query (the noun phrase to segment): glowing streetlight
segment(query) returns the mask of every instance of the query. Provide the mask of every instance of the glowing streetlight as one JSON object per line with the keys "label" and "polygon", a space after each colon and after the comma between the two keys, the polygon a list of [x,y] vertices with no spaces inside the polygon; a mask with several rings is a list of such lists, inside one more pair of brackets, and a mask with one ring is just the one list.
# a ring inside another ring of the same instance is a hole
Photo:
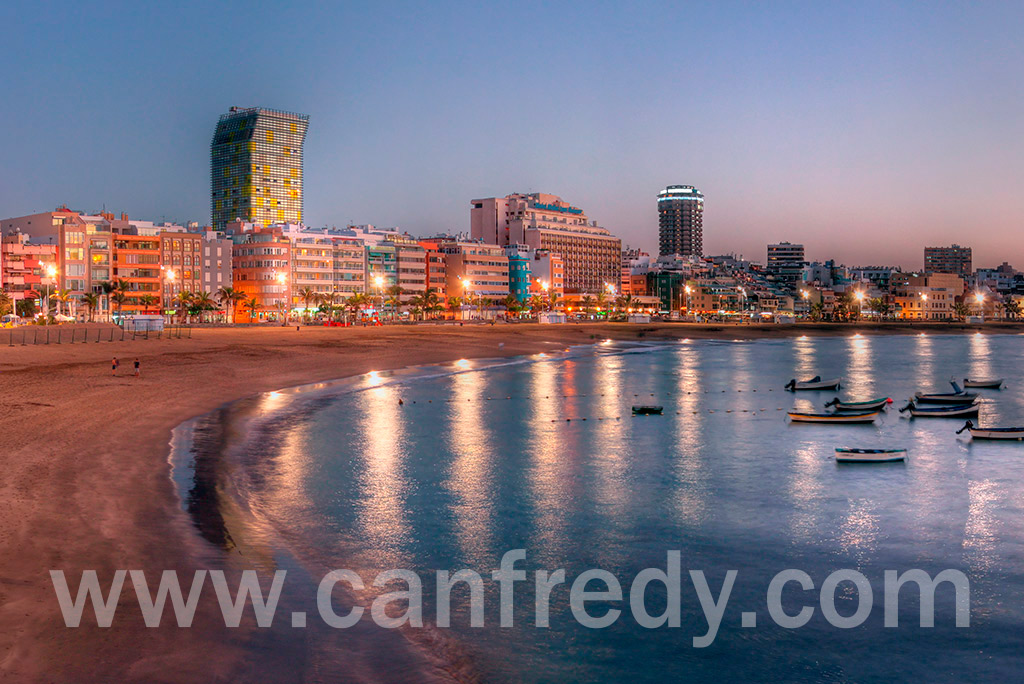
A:
{"label": "glowing streetlight", "polygon": [[[58,272],[56,265],[51,263],[46,265],[45,271],[50,281],[55,279]],[[49,310],[49,305],[51,282],[47,282],[46,296],[45,301],[45,314],[48,318]],[[59,305],[58,307],[58,314],[59,312]]]}
{"label": "glowing streetlight", "polygon": [[975,295],[975,299],[979,305],[984,303],[985,299],[985,295],[981,292],[977,292]]}
{"label": "glowing streetlight", "polygon": [[861,302],[863,301],[865,297],[865,293],[862,291],[858,291],[854,293],[854,297],[859,301],[857,302]]}
{"label": "glowing streetlight", "polygon": [[374,280],[375,286],[382,289],[385,281],[383,277],[384,276],[377,275],[379,276],[375,276]]}

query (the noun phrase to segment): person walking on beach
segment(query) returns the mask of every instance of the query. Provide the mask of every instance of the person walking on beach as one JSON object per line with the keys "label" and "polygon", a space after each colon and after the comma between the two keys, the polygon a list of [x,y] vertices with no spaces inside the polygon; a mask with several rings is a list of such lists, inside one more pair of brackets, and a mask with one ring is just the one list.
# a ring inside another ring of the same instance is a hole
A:
{"label": "person walking on beach", "polygon": [[113,357],[112,362],[112,376],[116,376],[116,372],[119,364],[117,357]]}
{"label": "person walking on beach", "polygon": [[137,357],[134,361],[134,376],[139,378],[140,374],[140,361]]}

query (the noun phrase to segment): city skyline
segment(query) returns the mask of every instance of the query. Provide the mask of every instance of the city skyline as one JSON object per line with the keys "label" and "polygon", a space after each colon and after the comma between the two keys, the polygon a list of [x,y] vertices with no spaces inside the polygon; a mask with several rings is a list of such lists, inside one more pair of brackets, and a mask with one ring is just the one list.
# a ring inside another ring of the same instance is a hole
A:
{"label": "city skyline", "polygon": [[[209,213],[209,125],[230,106],[279,108],[311,114],[313,124],[306,142],[306,212],[310,226],[372,223],[397,226],[419,235],[470,229],[465,207],[468,199],[542,190],[570,198],[629,245],[657,251],[658,216],[649,197],[671,183],[693,184],[708,196],[704,254],[736,253],[758,261],[766,243],[804,243],[808,258],[920,268],[922,245],[968,243],[979,266],[1024,262],[1024,250],[1011,239],[1024,222],[1024,207],[1013,182],[1024,171],[1021,150],[1021,55],[1010,28],[1019,24],[1021,8],[1008,5],[942,12],[910,7],[816,8],[795,18],[781,8],[689,7],[686,20],[703,27],[685,46],[657,41],[680,27],[670,13],[574,8],[504,11],[465,8],[298,10],[281,27],[309,36],[309,53],[283,53],[255,75],[242,50],[195,27],[199,8],[122,12],[113,3],[88,11],[59,4],[47,10],[6,7],[0,15],[13,30],[5,63],[29,53],[41,58],[8,64],[7,102],[0,123],[20,133],[7,147],[0,193],[0,215],[49,211],[62,203],[89,211],[102,208],[152,219],[207,221]],[[518,23],[527,15],[539,52],[513,57],[478,34],[479,27],[495,21]],[[81,21],[60,52],[41,55],[37,42],[51,27],[45,12]],[[503,107],[510,81],[482,77],[496,66],[528,86],[530,101],[546,106]],[[98,31],[120,35],[132,61],[84,48]],[[556,40],[570,24],[586,44],[614,45],[607,57]],[[318,43],[337,24],[366,35]],[[662,91],[664,83],[684,84],[693,77],[683,96]],[[252,22],[267,22],[267,11],[255,10]],[[223,67],[216,74],[202,67],[213,60]],[[235,11],[230,2],[213,13]]]}

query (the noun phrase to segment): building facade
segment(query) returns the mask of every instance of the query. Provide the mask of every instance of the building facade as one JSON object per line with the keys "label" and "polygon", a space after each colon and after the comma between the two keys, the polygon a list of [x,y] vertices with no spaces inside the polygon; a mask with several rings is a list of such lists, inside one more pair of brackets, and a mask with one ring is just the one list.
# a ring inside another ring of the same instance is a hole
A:
{"label": "building facade", "polygon": [[446,263],[447,295],[461,297],[466,303],[483,298],[492,300],[503,299],[509,294],[509,261],[504,249],[495,245],[476,242],[452,241],[440,243],[440,250],[445,256]]}
{"label": "building facade", "polygon": [[[232,235],[232,260],[233,288],[245,294],[245,301],[235,307],[235,319],[239,322],[257,321],[263,319],[282,317],[288,309],[291,298],[290,265],[290,241],[280,228],[263,228],[259,226],[253,226]],[[248,304],[255,299],[255,307]]]}
{"label": "building facade", "polygon": [[543,193],[514,194],[503,197],[472,200],[471,217],[471,237],[476,240],[505,247],[522,244],[536,250],[548,250],[562,259],[565,273],[565,291],[575,293],[594,293],[605,291],[608,283],[617,284],[620,278],[621,240],[594,222],[589,222],[583,210],[573,206],[556,196]]}
{"label": "building facade", "polygon": [[218,120],[211,144],[211,220],[213,230],[224,230],[229,222],[240,220],[269,225],[276,222],[301,223],[303,219],[304,184],[303,169],[303,147],[308,125],[307,115],[262,108],[232,108]]}
{"label": "building facade", "polygon": [[794,289],[803,277],[805,262],[804,246],[800,244],[794,244],[786,242],[767,245],[767,256],[766,269],[767,273],[783,283],[786,287]]}
{"label": "building facade", "polygon": [[965,279],[972,275],[972,249],[954,244],[947,247],[924,247],[924,272],[929,273],[953,273]]}
{"label": "building facade", "polygon": [[692,186],[686,185],[669,185],[657,197],[659,221],[659,256],[677,254],[683,256],[703,256],[703,218],[704,198],[701,192]]}

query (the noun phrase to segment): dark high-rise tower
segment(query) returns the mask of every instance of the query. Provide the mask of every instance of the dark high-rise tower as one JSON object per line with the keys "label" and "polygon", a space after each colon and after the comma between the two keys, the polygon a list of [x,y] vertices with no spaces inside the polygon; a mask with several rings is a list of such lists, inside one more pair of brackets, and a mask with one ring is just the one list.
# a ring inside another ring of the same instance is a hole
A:
{"label": "dark high-rise tower", "polygon": [[238,219],[267,225],[277,222],[301,223],[303,219],[303,145],[308,125],[308,116],[263,108],[233,108],[220,117],[211,144],[211,221],[214,229],[222,230],[228,222]]}
{"label": "dark high-rise tower", "polygon": [[702,238],[702,223],[704,200],[702,193],[691,185],[671,185],[658,194],[659,230],[659,255],[702,256],[703,249]]}

